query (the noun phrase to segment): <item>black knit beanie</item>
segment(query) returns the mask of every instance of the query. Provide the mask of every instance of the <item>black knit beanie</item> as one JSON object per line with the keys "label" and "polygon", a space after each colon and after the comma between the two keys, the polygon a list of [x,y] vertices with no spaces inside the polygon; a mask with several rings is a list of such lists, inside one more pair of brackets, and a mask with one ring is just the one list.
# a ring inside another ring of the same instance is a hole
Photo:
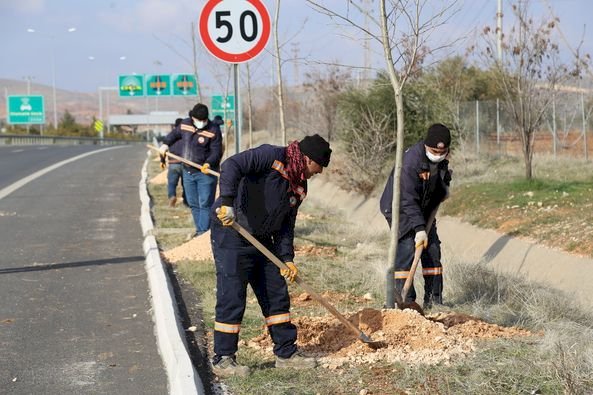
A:
{"label": "black knit beanie", "polygon": [[451,135],[449,130],[446,126],[437,123],[430,126],[427,133],[424,143],[426,146],[437,149],[441,149],[448,148],[451,142]]}
{"label": "black knit beanie", "polygon": [[199,103],[195,105],[191,111],[189,111],[189,116],[197,119],[201,121],[207,120],[208,118],[208,107],[201,103]]}
{"label": "black knit beanie", "polygon": [[328,142],[324,138],[317,134],[313,135],[304,137],[299,143],[299,147],[302,153],[320,165],[326,167],[329,165],[331,153],[332,151]]}

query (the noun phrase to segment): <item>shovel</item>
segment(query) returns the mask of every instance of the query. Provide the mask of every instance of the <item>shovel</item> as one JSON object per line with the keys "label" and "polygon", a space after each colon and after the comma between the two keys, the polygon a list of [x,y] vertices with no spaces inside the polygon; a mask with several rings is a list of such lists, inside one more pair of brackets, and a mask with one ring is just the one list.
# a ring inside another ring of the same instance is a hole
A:
{"label": "shovel", "polygon": [[[371,348],[376,349],[384,346],[383,342],[379,341],[374,341],[358,328],[349,321],[323,297],[315,291],[297,275],[294,281],[298,284],[318,302],[322,305],[332,314],[354,334],[356,335],[358,339],[371,347]],[[231,226],[234,229],[253,245],[273,263],[280,269],[288,269],[288,267],[278,258],[245,229],[235,221]]]}
{"label": "shovel", "polygon": [[[413,262],[407,277],[403,288],[401,298],[402,298],[402,302],[405,306],[405,301],[409,293],[411,287],[413,283],[414,276],[419,262],[423,251],[423,247],[424,246],[420,245],[416,247]],[[427,221],[427,225],[426,230],[427,234],[429,234],[435,219],[438,208],[438,205],[431,213]],[[421,307],[415,302],[410,302],[407,304],[414,304],[419,307]],[[414,308],[416,310],[424,316],[422,309],[418,310]],[[398,305],[399,308],[399,302]]]}
{"label": "shovel", "polygon": [[[201,170],[202,166],[194,162],[188,160],[182,157],[176,155],[169,152],[167,152],[166,155],[171,158],[178,160],[190,166],[192,166]],[[151,149],[160,153],[160,150],[156,147],[152,145],[148,144],[146,146]],[[220,176],[220,173],[209,169],[208,172],[209,173],[218,177]]]}

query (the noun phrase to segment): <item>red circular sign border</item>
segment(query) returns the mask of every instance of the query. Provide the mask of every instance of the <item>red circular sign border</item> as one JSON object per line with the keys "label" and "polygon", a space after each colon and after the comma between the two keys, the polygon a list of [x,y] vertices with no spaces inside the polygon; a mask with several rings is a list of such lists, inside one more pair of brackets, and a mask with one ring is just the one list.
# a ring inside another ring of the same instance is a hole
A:
{"label": "red circular sign border", "polygon": [[208,18],[215,6],[225,0],[210,0],[205,5],[200,15],[199,26],[200,36],[205,47],[212,55],[226,62],[233,63],[242,63],[250,60],[257,56],[266,46],[270,36],[271,28],[270,23],[265,23],[270,21],[270,17],[266,7],[260,0],[245,0],[250,3],[259,11],[263,24],[263,30],[259,41],[253,48],[248,51],[241,54],[234,54],[226,52],[218,48],[208,33]]}

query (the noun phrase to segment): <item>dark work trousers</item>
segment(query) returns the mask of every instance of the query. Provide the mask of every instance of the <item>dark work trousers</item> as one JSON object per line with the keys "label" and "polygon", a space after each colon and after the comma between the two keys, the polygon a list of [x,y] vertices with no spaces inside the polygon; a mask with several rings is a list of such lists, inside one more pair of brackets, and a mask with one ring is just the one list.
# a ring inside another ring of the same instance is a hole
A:
{"label": "dark work trousers", "polygon": [[[436,226],[433,226],[428,236],[428,247],[422,252],[421,259],[422,271],[425,284],[424,306],[429,308],[433,303],[442,304],[443,277],[442,273],[440,241],[438,237]],[[398,243],[394,277],[396,292],[401,293],[413,262],[415,250],[415,232],[411,231],[400,239]],[[414,302],[417,296],[413,285],[410,289],[406,302]]]}
{"label": "dark work trousers", "polygon": [[[277,267],[231,227],[222,227],[217,219],[212,219],[211,240],[216,269],[217,283],[217,299],[215,313],[214,349],[215,359],[235,354],[238,348],[239,332],[246,306],[247,285],[250,284],[256,296],[274,345],[274,354],[286,359],[296,352],[297,328],[290,320],[290,301],[287,284]],[[258,238],[270,250],[271,239]]]}

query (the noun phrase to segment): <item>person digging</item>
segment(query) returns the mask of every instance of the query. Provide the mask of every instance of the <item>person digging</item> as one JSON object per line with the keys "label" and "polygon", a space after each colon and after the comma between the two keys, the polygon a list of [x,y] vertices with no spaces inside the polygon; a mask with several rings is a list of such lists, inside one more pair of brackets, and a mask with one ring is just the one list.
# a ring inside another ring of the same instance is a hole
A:
{"label": "person digging", "polygon": [[[307,180],[328,166],[332,150],[328,142],[316,134],[293,142],[286,147],[265,144],[232,156],[222,163],[219,182],[220,196],[211,209],[211,242],[215,262],[217,282],[214,333],[214,356],[211,361],[213,373],[221,377],[249,375],[249,367],[238,364],[236,357],[240,328],[245,310],[247,285],[251,286],[256,296],[274,345],[275,367],[296,369],[317,367],[316,359],[302,355],[295,344],[297,337],[297,328],[291,321],[287,280],[293,282],[299,272],[294,263],[294,230],[297,212],[307,192]],[[261,243],[283,261],[288,268],[282,271],[231,226],[235,220]]]}
{"label": "person digging", "polygon": [[[397,248],[395,267],[395,291],[400,294],[409,275],[416,249],[423,247],[421,259],[425,284],[424,308],[429,308],[434,304],[442,304],[443,276],[440,241],[437,232],[436,221],[430,224],[440,203],[447,198],[451,176],[447,158],[451,141],[450,129],[441,124],[433,124],[428,129],[425,139],[408,148],[404,153],[400,181],[400,206],[398,230],[399,238]],[[392,207],[394,172],[392,171],[380,200],[380,208],[390,227],[392,226]],[[415,304],[416,294],[412,285],[403,304],[411,305]]]}

